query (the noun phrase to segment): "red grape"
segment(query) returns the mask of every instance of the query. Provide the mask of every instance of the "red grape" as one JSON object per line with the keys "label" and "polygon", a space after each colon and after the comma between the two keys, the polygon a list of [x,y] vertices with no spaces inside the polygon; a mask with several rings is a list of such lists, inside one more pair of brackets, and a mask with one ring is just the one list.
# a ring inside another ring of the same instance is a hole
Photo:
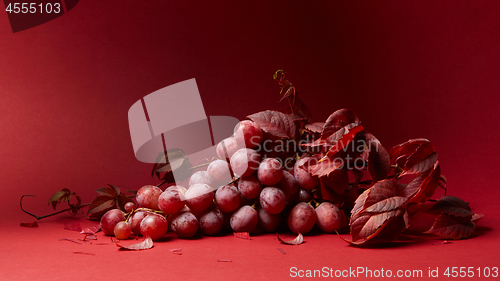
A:
{"label": "red grape", "polygon": [[310,157],[305,157],[300,159],[299,159],[296,163],[294,167],[294,176],[301,187],[308,190],[312,190],[313,189],[319,185],[319,180],[317,176],[315,176],[311,175],[307,169],[300,167],[302,165],[308,161],[312,160],[311,159]]}
{"label": "red grape", "polygon": [[195,184],[188,189],[185,194],[186,205],[195,212],[201,212],[208,208],[212,204],[214,197],[214,193],[212,189],[209,185],[205,184]]}
{"label": "red grape", "polygon": [[274,185],[278,183],[281,179],[283,175],[283,170],[281,162],[274,158],[267,158],[262,160],[262,161],[259,165],[257,172],[257,176],[260,182],[264,185]]}
{"label": "red grape", "polygon": [[166,214],[173,214],[178,212],[184,207],[185,203],[185,197],[181,189],[169,187],[161,194],[158,200],[158,205],[160,210]]}
{"label": "red grape", "polygon": [[223,215],[223,214],[220,209],[216,208],[213,208],[213,209],[207,212],[206,212],[202,215],[201,216],[199,220],[199,227],[204,235],[216,235],[220,232],[224,222]]}
{"label": "red grape", "polygon": [[240,199],[241,195],[237,187],[233,185],[225,185],[217,190],[215,194],[215,201],[219,209],[224,212],[232,212],[240,207]]}
{"label": "red grape", "polygon": [[252,199],[257,198],[262,190],[262,184],[257,178],[254,174],[249,176],[240,178],[239,182],[238,183],[238,188],[240,192],[244,197],[248,199]]}
{"label": "red grape", "polygon": [[150,238],[155,241],[161,239],[165,235],[168,230],[168,224],[167,220],[164,216],[154,213],[150,213],[141,221],[140,226],[141,233],[142,235]]}
{"label": "red grape", "polygon": [[299,193],[299,188],[300,188],[294,176],[292,175],[287,171],[283,171],[283,175],[280,181],[277,185],[278,187],[284,191],[286,197],[286,201],[290,202],[294,202],[298,199]]}
{"label": "red grape", "polygon": [[171,227],[173,232],[180,238],[189,238],[195,235],[199,228],[199,224],[197,218],[190,212],[182,212],[175,215],[171,222]]}
{"label": "red grape", "polygon": [[307,202],[311,201],[313,197],[312,196],[310,191],[302,188],[299,189],[299,194],[298,198],[299,202]]}
{"label": "red grape", "polygon": [[242,144],[244,143],[247,148],[253,148],[260,144],[263,138],[263,133],[260,127],[255,122],[248,120],[244,120],[235,126],[234,137],[238,142]]}
{"label": "red grape", "polygon": [[152,185],[145,185],[139,189],[136,195],[136,200],[139,206],[144,208],[148,208],[156,210],[159,210],[158,205],[158,199],[162,192],[163,192],[159,187]]}
{"label": "red grape", "polygon": [[254,173],[257,169],[259,165],[260,160],[260,156],[255,150],[244,148],[235,152],[231,158],[230,163],[232,169],[235,175],[239,177],[245,177],[250,175]]}
{"label": "red grape", "polygon": [[265,187],[260,194],[260,204],[268,213],[273,214],[277,214],[281,212],[284,208],[286,204],[286,197],[284,192],[280,189],[276,187]]}
{"label": "red grape", "polygon": [[231,228],[236,232],[250,232],[257,226],[258,222],[258,215],[257,211],[250,206],[246,205],[240,208],[235,212],[231,215],[230,222]]}
{"label": "red grape", "polygon": [[346,224],[346,220],[342,211],[335,205],[329,202],[323,202],[315,209],[317,217],[316,223],[320,229],[327,233],[332,233],[342,228]]}
{"label": "red grape", "polygon": [[217,145],[216,152],[219,159],[224,160],[229,160],[234,153],[238,150],[245,147],[243,144],[238,143],[238,142],[235,137],[230,137],[223,140]]}
{"label": "red grape", "polygon": [[114,236],[117,238],[122,240],[125,239],[129,238],[132,232],[132,228],[129,222],[125,221],[121,221],[117,223],[114,229]]}
{"label": "red grape", "polygon": [[129,213],[133,211],[136,208],[135,203],[131,202],[127,202],[124,206],[124,208],[125,212]]}
{"label": "red grape", "polygon": [[213,185],[213,183],[209,175],[208,171],[198,171],[191,175],[191,176],[189,180],[189,186],[193,185],[197,183],[202,183],[207,184],[211,186]]}
{"label": "red grape", "polygon": [[232,178],[230,170],[229,165],[226,161],[222,160],[216,160],[212,162],[208,165],[207,171],[209,176],[212,182],[214,188],[217,188],[222,185],[229,184],[232,180]]}
{"label": "red grape", "polygon": [[125,214],[122,210],[118,209],[112,209],[108,211],[101,217],[100,224],[101,230],[107,235],[114,235],[114,229],[117,223],[121,221],[126,221]]}
{"label": "red grape", "polygon": [[267,212],[261,207],[256,211],[258,211],[258,215],[259,219],[258,225],[262,231],[267,232],[272,232],[276,231],[276,230],[280,224],[281,220],[281,215],[279,214],[270,214]]}
{"label": "red grape", "polygon": [[312,230],[316,222],[316,214],[315,210],[311,205],[304,202],[300,202],[295,206],[292,209],[288,217],[288,225],[291,231],[296,234],[300,233],[305,234]]}
{"label": "red grape", "polygon": [[133,233],[137,235],[141,235],[140,224],[143,219],[149,214],[152,212],[142,211],[136,211],[129,217],[129,221],[131,225],[132,231]]}

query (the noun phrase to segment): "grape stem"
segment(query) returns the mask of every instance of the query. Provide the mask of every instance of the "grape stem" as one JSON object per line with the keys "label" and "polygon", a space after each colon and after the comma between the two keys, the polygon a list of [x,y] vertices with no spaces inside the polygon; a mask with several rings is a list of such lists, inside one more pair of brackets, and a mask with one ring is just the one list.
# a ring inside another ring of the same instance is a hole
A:
{"label": "grape stem", "polygon": [[68,211],[76,210],[80,210],[79,209],[90,205],[91,203],[76,205],[74,205],[66,209],[58,211],[57,212],[42,216],[38,216],[29,212],[25,210],[24,209],[22,203],[23,198],[27,196],[34,197],[36,196],[34,195],[23,195],[20,200],[20,207],[22,211],[31,216],[36,218],[38,220],[52,216]]}

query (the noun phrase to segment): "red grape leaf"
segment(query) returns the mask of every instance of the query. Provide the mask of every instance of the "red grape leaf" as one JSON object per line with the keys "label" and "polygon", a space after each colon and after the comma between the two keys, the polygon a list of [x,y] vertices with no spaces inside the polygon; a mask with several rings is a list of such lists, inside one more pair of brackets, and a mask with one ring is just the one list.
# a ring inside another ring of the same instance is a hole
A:
{"label": "red grape leaf", "polygon": [[324,123],[325,122],[317,122],[310,124],[306,124],[305,127],[306,130],[313,133],[321,133],[323,131]]}
{"label": "red grape leaf", "polygon": [[[152,176],[156,175],[159,179],[164,180],[168,183],[173,183],[177,180],[183,180],[188,178],[191,174],[191,169],[192,165],[182,149],[177,148],[173,148],[159,154],[156,159],[151,174]],[[175,177],[173,176],[175,171]]]}
{"label": "red grape leaf", "polygon": [[472,213],[468,203],[457,197],[453,196],[444,196],[438,200],[429,210],[429,212],[436,212],[443,213],[454,216],[459,217],[471,217],[476,214]]}
{"label": "red grape leaf", "polygon": [[105,196],[107,196],[113,198],[117,197],[120,193],[120,189],[116,186],[108,184],[109,185],[95,190],[98,194]]}
{"label": "red grape leaf", "polygon": [[94,225],[94,226],[87,228],[83,229],[80,233],[82,234],[93,235],[97,233],[100,229],[100,225]]}
{"label": "red grape leaf", "polygon": [[142,250],[151,249],[153,246],[153,241],[150,237],[146,237],[142,242],[135,244],[131,245],[127,245],[127,246],[119,244],[117,241],[112,240],[120,249],[129,250]]}
{"label": "red grape leaf", "polygon": [[100,219],[101,216],[106,212],[111,209],[117,208],[117,202],[118,201],[113,198],[109,198],[111,197],[100,195],[102,196],[97,196],[92,202],[88,209],[87,215],[92,219]]}
{"label": "red grape leaf", "polygon": [[234,232],[234,236],[237,238],[243,239],[250,240],[250,236],[248,232]]}
{"label": "red grape leaf", "polygon": [[354,113],[347,109],[339,109],[330,115],[327,119],[324,125],[321,137],[321,139],[327,139],[331,135],[343,127],[351,123],[359,122],[358,117]]}
{"label": "red grape leaf", "polygon": [[277,238],[281,243],[289,245],[298,245],[303,243],[303,235],[300,233],[298,233],[297,237],[292,240],[284,241],[277,233]]}
{"label": "red grape leaf", "polygon": [[426,201],[433,196],[436,190],[439,186],[440,178],[440,169],[439,162],[436,162],[433,169],[420,174],[416,177],[404,188],[403,193],[404,197],[408,198],[408,203],[422,203]]}
{"label": "red grape leaf", "polygon": [[81,232],[82,230],[82,225],[81,223],[69,224],[65,223],[64,225],[64,229],[67,230],[76,231]]}
{"label": "red grape leaf", "polygon": [[332,157],[337,153],[343,149],[353,141],[356,136],[356,134],[360,132],[364,129],[362,125],[359,124],[350,129],[346,129],[346,131],[342,136],[329,150],[324,157],[320,161],[320,163],[324,159]]}
{"label": "red grape leaf", "polygon": [[[436,162],[437,162],[438,154],[437,152],[434,152],[429,155],[416,164],[412,166],[407,164],[409,168],[405,167],[403,172],[400,176],[415,174],[418,174],[426,171],[433,167]],[[412,158],[413,160],[416,158]]]}
{"label": "red grape leaf", "polygon": [[475,223],[484,217],[484,214],[474,214],[471,219],[471,222]]}
{"label": "red grape leaf", "polygon": [[341,169],[339,170],[334,170],[330,173],[319,178],[322,183],[327,187],[339,194],[343,194],[346,189],[348,188],[349,184],[349,178],[347,169]]}
{"label": "red grape leaf", "polygon": [[20,226],[27,227],[38,227],[38,224],[36,220],[35,222],[29,223],[21,223]]}
{"label": "red grape leaf", "polygon": [[352,210],[353,215],[364,212],[370,212],[365,210],[375,204],[371,212],[386,212],[392,210],[399,208],[403,204],[405,200],[402,202],[401,198],[389,199],[395,197],[402,197],[401,187],[393,180],[386,179],[376,183],[370,188],[365,191],[358,197]]}
{"label": "red grape leaf", "polygon": [[411,139],[404,143],[394,146],[390,151],[391,159],[395,159],[403,155],[408,155],[414,152],[420,145],[424,143],[429,142],[427,139],[419,138],[421,139]]}
{"label": "red grape leaf", "polygon": [[58,203],[65,201],[69,201],[71,197],[71,191],[67,188],[65,188],[60,191],[55,192],[51,197],[48,202],[48,204],[52,204],[53,209],[55,210]]}
{"label": "red grape leaf", "polygon": [[[401,232],[408,227],[408,212],[401,210],[373,215],[367,213],[361,213],[355,221],[351,222],[351,231],[353,239],[354,240],[350,241],[341,237],[344,240],[352,245],[360,246],[363,245],[373,245],[373,244],[390,242],[396,240]],[[353,234],[353,223],[355,231]],[[371,219],[372,216],[377,216],[373,219]]]}
{"label": "red grape leaf", "polygon": [[277,137],[288,139],[295,139],[297,129],[292,118],[288,115],[277,111],[267,110],[265,111],[259,112],[248,116],[248,118],[257,123],[263,131]]}
{"label": "red grape leaf", "polygon": [[322,158],[326,160],[320,162],[316,159],[321,156],[318,154],[310,158],[314,161],[308,161],[304,163],[301,167],[302,167],[307,170],[314,176],[323,177],[323,176],[327,176],[334,172],[341,170],[344,164],[344,162],[339,159],[333,159],[333,160],[326,158]]}
{"label": "red grape leaf", "polygon": [[368,158],[368,170],[371,177],[374,183],[387,177],[391,169],[390,156],[388,152],[374,136],[370,134],[364,134],[367,140]]}
{"label": "red grape leaf", "polygon": [[469,238],[472,234],[475,228],[475,223],[471,221],[472,216],[464,217],[459,217],[446,214],[442,212],[437,218],[430,230],[425,233],[431,233],[436,234],[446,239],[458,239]]}

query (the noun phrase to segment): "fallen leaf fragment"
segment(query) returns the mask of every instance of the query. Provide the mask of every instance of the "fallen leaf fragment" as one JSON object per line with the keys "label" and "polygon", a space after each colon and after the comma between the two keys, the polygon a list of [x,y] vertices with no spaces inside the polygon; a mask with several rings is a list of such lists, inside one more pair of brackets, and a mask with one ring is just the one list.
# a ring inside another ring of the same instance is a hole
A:
{"label": "fallen leaf fragment", "polygon": [[97,240],[97,236],[92,234],[87,234],[83,240],[85,241],[88,240]]}
{"label": "fallen leaf fragment", "polygon": [[80,233],[82,234],[93,235],[97,233],[100,229],[100,225],[94,225],[94,226],[87,228],[83,229]]}
{"label": "fallen leaf fragment", "polygon": [[285,255],[286,254],[283,249],[279,248],[277,248],[281,253]]}
{"label": "fallen leaf fragment", "polygon": [[38,227],[38,223],[35,221],[36,222],[28,223],[21,223],[20,226],[27,227]]}
{"label": "fallen leaf fragment", "polygon": [[112,240],[120,249],[129,250],[142,250],[151,249],[153,246],[153,242],[151,238],[149,237],[145,238],[141,243],[126,246],[122,245],[119,244],[118,241]]}
{"label": "fallen leaf fragment", "polygon": [[72,252],[75,254],[90,255],[94,255],[95,257],[95,254],[94,253],[80,252]]}
{"label": "fallen leaf fragment", "polygon": [[81,244],[81,243],[74,240],[65,238],[62,238],[58,240],[61,241],[67,241],[72,242],[77,244]]}
{"label": "fallen leaf fragment", "polygon": [[279,237],[278,233],[277,236],[277,237],[280,242],[284,244],[291,245],[298,245],[303,243],[303,235],[300,233],[299,232],[296,238],[292,240],[286,241]]}
{"label": "fallen leaf fragment", "polygon": [[66,222],[64,225],[64,229],[67,230],[76,231],[81,232],[82,230],[82,225],[81,223],[71,224],[66,224]]}
{"label": "fallen leaf fragment", "polygon": [[237,238],[243,239],[250,240],[250,236],[248,232],[234,232],[234,236]]}
{"label": "fallen leaf fragment", "polygon": [[232,262],[232,260],[221,260],[219,259],[216,261],[221,262]]}

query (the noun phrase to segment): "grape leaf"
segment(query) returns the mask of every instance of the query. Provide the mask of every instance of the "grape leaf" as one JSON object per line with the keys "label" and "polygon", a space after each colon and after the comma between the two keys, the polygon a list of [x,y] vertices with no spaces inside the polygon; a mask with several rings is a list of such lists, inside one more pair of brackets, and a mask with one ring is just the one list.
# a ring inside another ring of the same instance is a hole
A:
{"label": "grape leaf", "polygon": [[396,159],[396,158],[401,156],[402,155],[408,155],[414,152],[420,145],[424,143],[429,142],[429,140],[422,138],[418,138],[420,139],[411,139],[404,143],[394,146],[390,151],[391,159]]}
{"label": "grape leaf", "polygon": [[64,229],[67,230],[76,231],[81,232],[82,230],[82,225],[81,223],[77,223],[73,224],[65,223],[64,225]]}
{"label": "grape leaf", "polygon": [[[402,192],[400,186],[393,180],[386,179],[376,183],[370,188],[368,189],[359,196],[352,211],[353,215],[363,212],[385,212],[399,208],[404,202],[400,201],[399,197],[402,197]],[[367,211],[366,209],[376,204],[379,204],[373,207],[373,211]],[[398,197],[394,199],[390,199],[394,197]]]}
{"label": "grape leaf", "polygon": [[303,235],[300,233],[298,233],[297,237],[292,240],[283,240],[277,233],[277,238],[282,244],[291,245],[299,245],[303,243]]}
{"label": "grape leaf", "polygon": [[458,217],[442,213],[437,218],[430,230],[425,233],[437,234],[445,239],[454,239],[456,240],[465,238],[469,238],[472,234],[475,228],[475,223],[471,222],[472,216],[464,217]]}
{"label": "grape leaf", "polygon": [[37,221],[35,221],[31,223],[20,223],[20,226],[27,227],[38,227],[38,225]]}
{"label": "grape leaf", "polygon": [[[364,129],[362,125],[359,124],[350,129],[347,129],[346,131],[338,141],[333,144],[333,145],[326,154],[323,159],[324,159],[332,157],[337,153],[343,149],[353,141],[357,134],[363,130]],[[319,160],[322,161],[324,160]]]}
{"label": "grape leaf", "polygon": [[339,109],[330,115],[327,119],[324,125],[321,137],[321,139],[327,139],[331,135],[343,127],[351,123],[359,122],[358,117],[351,111],[347,109]]}
{"label": "grape leaf", "polygon": [[109,185],[95,190],[98,194],[111,197],[113,198],[117,197],[120,193],[120,189],[116,186],[109,184],[107,184]]}
{"label": "grape leaf", "polygon": [[368,132],[365,136],[367,141],[368,157],[368,170],[371,177],[374,183],[387,177],[391,169],[390,156],[387,150],[381,145],[380,141],[370,134]]}
{"label": "grape leaf", "polygon": [[94,225],[94,226],[87,228],[83,229],[80,233],[82,234],[91,235],[95,235],[100,229],[100,225]]}
{"label": "grape leaf", "polygon": [[437,161],[437,157],[438,155],[433,144],[425,139],[413,139],[392,148],[390,153],[391,157],[402,171],[401,176],[422,173],[432,168]]}
{"label": "grape leaf", "polygon": [[349,186],[349,178],[347,169],[341,169],[339,170],[335,170],[327,175],[325,175],[319,178],[322,183],[327,187],[339,194],[343,194],[347,189]]}
{"label": "grape leaf", "polygon": [[308,131],[314,133],[321,133],[323,131],[324,123],[325,122],[317,122],[310,124],[306,124],[304,128]]}
{"label": "grape leaf", "polygon": [[258,124],[263,131],[272,135],[280,138],[291,139],[295,139],[297,129],[292,118],[288,115],[277,111],[268,110],[260,112],[248,116],[248,118]]}
{"label": "grape leaf", "polygon": [[408,203],[422,203],[426,201],[433,196],[436,190],[439,186],[440,180],[440,169],[439,162],[436,162],[434,165],[433,169],[432,169],[420,174],[411,181],[408,184],[403,190],[403,196],[408,198]]}
{"label": "grape leaf", "polygon": [[156,159],[155,164],[151,173],[152,176],[156,175],[159,179],[164,180],[169,183],[173,183],[177,181],[183,180],[187,178],[191,175],[190,169],[192,165],[182,149],[173,148],[159,154]]}
{"label": "grape leaf", "polygon": [[51,197],[48,202],[49,206],[51,203],[54,210],[55,210],[58,203],[65,201],[69,201],[71,197],[72,193],[71,192],[68,188],[65,188],[60,191],[55,192]]}
{"label": "grape leaf", "polygon": [[131,245],[127,245],[127,246],[119,244],[117,241],[113,240],[112,240],[120,249],[129,250],[142,250],[151,249],[153,246],[153,242],[151,238],[150,237],[146,237],[142,242],[135,244]]}
{"label": "grape leaf", "polygon": [[119,207],[117,206],[117,202],[115,199],[108,196],[100,195],[95,198],[92,202],[88,209],[87,215],[88,215],[90,219],[100,219],[108,210],[113,209]]}
{"label": "grape leaf", "polygon": [[468,203],[457,197],[447,195],[449,196],[444,196],[437,201],[429,210],[429,212],[437,212],[455,216],[458,217],[471,217],[476,214],[472,212]]}

